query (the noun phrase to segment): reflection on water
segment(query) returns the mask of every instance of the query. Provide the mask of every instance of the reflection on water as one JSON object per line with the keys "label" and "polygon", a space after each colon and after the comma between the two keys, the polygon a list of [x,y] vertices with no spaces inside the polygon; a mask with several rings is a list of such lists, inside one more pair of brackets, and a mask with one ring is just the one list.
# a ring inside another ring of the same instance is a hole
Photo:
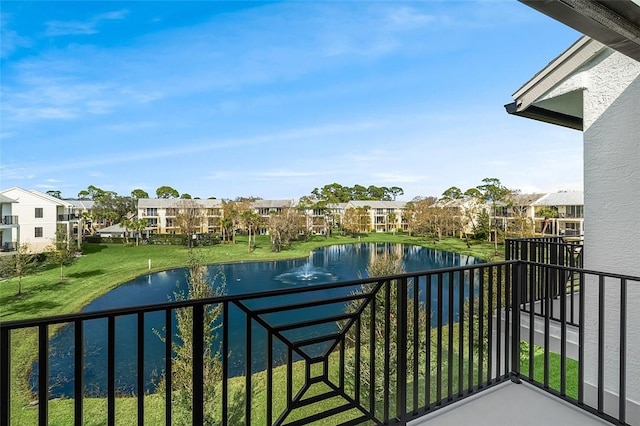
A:
{"label": "reflection on water", "polygon": [[[383,254],[392,252],[402,256],[405,268],[409,273],[446,267],[470,265],[478,263],[473,257],[438,251],[418,246],[383,243],[379,244],[359,244],[330,246],[313,252],[305,259],[227,264],[211,266],[209,271],[211,280],[221,271],[225,278],[227,294],[234,295],[302,286],[311,286],[330,282],[354,280],[367,277],[366,269],[371,259]],[[87,306],[84,312],[166,302],[174,299],[176,292],[186,292],[186,269],[182,268],[142,276],[107,293]],[[85,343],[85,386],[87,395],[105,395],[107,387],[106,371],[107,359],[107,319],[85,321],[84,329]],[[118,393],[135,394],[137,371],[137,322],[135,314],[116,318],[116,376],[122,381],[116,384]],[[65,327],[51,339],[50,349],[51,397],[73,396],[73,325]],[[146,391],[153,391],[164,367],[164,345],[158,335],[164,337],[164,312],[145,314],[144,341],[144,358]],[[244,363],[246,316],[231,303],[228,317],[231,354],[229,362],[231,376],[244,374],[248,369]],[[313,318],[325,314],[329,308],[339,313],[344,310],[344,304],[335,304],[313,309],[308,308],[303,311],[278,312],[267,317],[267,321],[273,325]],[[299,330],[306,338],[337,331],[335,324],[325,324]],[[252,326],[252,348],[266,347],[266,330],[254,322]],[[271,304],[293,303],[306,300],[308,294],[288,295],[286,300],[270,300]],[[265,369],[264,360],[255,355],[249,370],[255,372]],[[339,290],[333,289],[313,297],[337,296],[336,290],[346,293],[354,290],[345,289]],[[30,380],[34,388],[37,381],[38,364],[34,363]],[[266,301],[256,300],[246,304],[251,308],[265,307]],[[275,355],[276,360],[284,358],[285,350],[281,347]],[[448,278],[445,273],[444,298],[448,297]],[[446,304],[442,307],[444,318],[449,314]],[[458,305],[456,296],[454,311],[457,320]],[[432,299],[432,310],[438,307]],[[175,323],[171,335],[176,335]],[[455,288],[452,293],[460,294]]]}

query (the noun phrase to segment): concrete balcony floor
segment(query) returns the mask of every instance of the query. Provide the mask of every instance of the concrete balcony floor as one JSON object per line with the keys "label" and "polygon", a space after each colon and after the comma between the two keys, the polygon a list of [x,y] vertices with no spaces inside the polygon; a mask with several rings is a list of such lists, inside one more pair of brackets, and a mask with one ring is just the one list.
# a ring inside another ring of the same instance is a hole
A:
{"label": "concrete balcony floor", "polygon": [[509,381],[482,392],[476,395],[410,422],[410,426],[434,425],[441,426],[461,426],[465,425],[480,426],[514,425],[521,426],[578,426],[611,425],[607,422],[527,383],[516,384]]}

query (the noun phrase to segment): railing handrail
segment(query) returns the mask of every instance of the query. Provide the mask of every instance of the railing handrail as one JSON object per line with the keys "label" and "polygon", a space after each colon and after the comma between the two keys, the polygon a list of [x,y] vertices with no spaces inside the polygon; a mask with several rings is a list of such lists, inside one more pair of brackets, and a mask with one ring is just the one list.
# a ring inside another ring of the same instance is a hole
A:
{"label": "railing handrail", "polygon": [[593,270],[575,267],[537,262],[523,260],[517,262],[528,265],[542,267],[552,269],[559,269],[565,271],[571,272],[582,273],[586,275],[602,276],[607,278],[622,279],[629,281],[635,281],[640,282],[640,276],[627,275]]}
{"label": "railing handrail", "polygon": [[47,324],[57,324],[81,320],[87,320],[136,314],[171,309],[176,309],[196,306],[209,305],[227,302],[234,302],[291,295],[326,290],[353,287],[383,280],[394,280],[419,276],[471,270],[488,267],[501,266],[518,263],[517,259],[503,262],[482,263],[460,267],[454,267],[442,268],[399,274],[384,277],[368,278],[315,285],[298,288],[287,288],[283,289],[234,295],[226,295],[192,300],[176,301],[120,308],[107,309],[89,312],[81,312],[57,315],[48,317],[23,319],[0,322],[0,328],[15,329],[24,328]]}

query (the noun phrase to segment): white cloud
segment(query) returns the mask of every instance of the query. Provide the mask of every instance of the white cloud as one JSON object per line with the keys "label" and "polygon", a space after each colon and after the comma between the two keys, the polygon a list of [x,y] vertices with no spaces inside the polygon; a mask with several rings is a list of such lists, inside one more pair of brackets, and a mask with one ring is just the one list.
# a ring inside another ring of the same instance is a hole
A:
{"label": "white cloud", "polygon": [[98,27],[104,21],[121,20],[125,18],[128,12],[125,10],[120,10],[97,15],[86,21],[50,21],[46,22],[46,26],[45,35],[53,37],[57,36],[88,35],[96,34],[99,32]]}

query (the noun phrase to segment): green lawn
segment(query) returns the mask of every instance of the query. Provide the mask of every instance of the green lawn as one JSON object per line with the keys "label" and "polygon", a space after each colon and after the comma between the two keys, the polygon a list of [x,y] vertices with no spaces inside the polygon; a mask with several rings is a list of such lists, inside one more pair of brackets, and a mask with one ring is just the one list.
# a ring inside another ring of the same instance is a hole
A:
{"label": "green lawn", "polygon": [[[125,246],[118,244],[86,244],[83,249],[83,256],[65,270],[66,279],[60,282],[58,268],[50,267],[23,279],[21,296],[16,296],[17,284],[14,280],[0,281],[0,321],[5,321],[77,312],[94,299],[123,283],[150,272],[147,265],[150,259],[153,272],[184,266],[188,259],[188,251],[185,247],[162,245]],[[457,252],[488,260],[493,259],[494,249],[491,244],[475,242],[469,250],[463,240],[451,239],[435,242],[431,239],[402,235],[381,234],[373,233],[359,238],[342,236],[314,237],[310,242],[297,242],[288,249],[278,253],[271,252],[268,237],[258,236],[256,249],[248,253],[246,237],[239,237],[237,244],[223,244],[194,250],[207,263],[224,263],[240,261],[256,261],[306,257],[314,249],[329,245],[362,242],[386,242],[416,244],[445,251]],[[13,424],[31,424],[29,420],[22,422],[22,416],[33,417],[28,413],[35,410],[24,407],[34,398],[27,382],[29,370],[35,358],[34,347],[38,346],[35,330],[21,330],[11,334],[12,350],[12,418],[16,418]],[[104,406],[104,399],[87,399],[86,412],[91,413],[94,406]],[[130,398],[121,398],[118,406],[125,406],[135,400]],[[57,405],[64,407],[69,401],[51,402],[52,410]],[[149,404],[153,404],[157,396],[149,396]],[[69,411],[67,407],[60,409],[62,413]],[[66,424],[66,420],[60,420],[58,424]]]}

